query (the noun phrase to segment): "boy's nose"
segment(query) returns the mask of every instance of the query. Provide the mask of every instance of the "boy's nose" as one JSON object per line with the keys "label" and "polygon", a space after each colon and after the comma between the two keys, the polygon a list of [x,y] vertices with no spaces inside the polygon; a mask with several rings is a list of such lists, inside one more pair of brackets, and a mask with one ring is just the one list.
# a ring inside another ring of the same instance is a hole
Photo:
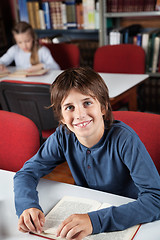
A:
{"label": "boy's nose", "polygon": [[86,113],[85,108],[81,107],[77,107],[75,110],[75,117],[78,119],[83,119],[85,117]]}

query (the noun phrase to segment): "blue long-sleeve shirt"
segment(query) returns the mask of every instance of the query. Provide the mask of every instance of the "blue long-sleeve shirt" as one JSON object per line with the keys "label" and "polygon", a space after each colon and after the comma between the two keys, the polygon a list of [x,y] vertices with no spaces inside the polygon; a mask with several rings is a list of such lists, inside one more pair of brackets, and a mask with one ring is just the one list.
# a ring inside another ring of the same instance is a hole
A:
{"label": "blue long-sleeve shirt", "polygon": [[115,121],[109,130],[105,129],[104,134],[100,141],[95,145],[89,149],[81,144],[73,133],[70,133],[65,129],[58,127],[55,133],[50,136],[42,146],[35,156],[25,163],[22,169],[14,177],[15,204],[18,217],[27,208],[35,207],[41,209],[38,202],[38,197],[36,189],[39,179],[46,174],[53,170],[54,167],[63,162],[67,161],[76,184],[82,186],[124,196],[137,199],[136,201],[116,207],[112,207],[96,211],[89,213],[90,218],[93,226],[93,233],[97,233],[118,230],[122,230],[137,224],[149,222],[160,219],[160,177],[155,166],[142,142],[134,131],[125,124],[119,121]]}

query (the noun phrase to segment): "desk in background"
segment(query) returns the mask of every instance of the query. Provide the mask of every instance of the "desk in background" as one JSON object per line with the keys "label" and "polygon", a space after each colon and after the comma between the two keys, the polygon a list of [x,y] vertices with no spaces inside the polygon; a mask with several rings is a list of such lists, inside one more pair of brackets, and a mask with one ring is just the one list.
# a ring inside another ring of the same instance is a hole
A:
{"label": "desk in background", "polygon": [[[145,74],[116,74],[100,73],[101,76],[104,80],[109,90],[109,93],[111,104],[112,105],[120,101],[126,97],[130,98],[129,99],[129,110],[132,111],[136,111],[137,109],[137,86],[147,79],[148,79],[149,75]],[[42,76],[34,77],[21,78],[5,77],[0,79],[0,81],[5,80],[17,80],[21,81],[41,83],[52,84],[52,83],[55,79],[62,71],[63,70],[57,70],[51,71],[51,69],[48,73]],[[12,70],[13,72],[13,67]]]}
{"label": "desk in background", "polygon": [[[103,202],[107,202],[113,205],[119,205],[127,203],[134,200],[131,199],[111,194],[85,188],[80,187],[73,185],[51,181],[49,180],[41,179],[39,185],[38,183],[38,188],[40,203],[45,213],[47,213],[63,196],[68,195],[80,197],[89,198]],[[18,220],[15,211],[14,204],[13,183],[13,179],[14,173],[8,171],[0,170],[0,209],[1,213],[0,222],[0,239],[7,240],[42,240],[42,237],[33,236],[27,233],[27,234],[22,233],[17,230],[17,224]],[[134,240],[160,240],[160,221],[156,221],[151,223],[145,224],[142,225],[135,237]],[[3,237],[1,236],[3,233]]]}

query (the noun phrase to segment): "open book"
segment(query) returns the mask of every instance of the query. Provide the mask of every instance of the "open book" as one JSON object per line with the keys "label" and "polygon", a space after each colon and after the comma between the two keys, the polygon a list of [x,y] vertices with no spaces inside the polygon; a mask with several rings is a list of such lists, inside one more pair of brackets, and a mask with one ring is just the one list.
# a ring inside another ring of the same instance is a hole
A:
{"label": "open book", "polygon": [[[45,225],[44,223],[43,232],[40,234],[35,234],[49,239],[63,239],[59,237],[56,237],[56,231],[61,222],[72,214],[76,213],[78,214],[82,214],[100,209],[106,208],[111,206],[110,204],[106,203],[101,204],[100,202],[90,199],[81,198],[68,196],[64,196],[53,208],[46,216]],[[95,235],[91,235],[84,238],[86,240],[117,240],[121,239],[125,240],[129,240],[133,239],[140,226],[141,225],[137,225],[122,231],[111,232],[105,233],[100,233]]]}
{"label": "open book", "polygon": [[21,77],[19,78],[27,77],[36,76],[40,76],[46,74],[48,71],[48,69],[40,69],[42,70],[32,72],[28,72],[24,70],[18,70],[14,72],[9,74],[8,76],[11,77]]}
{"label": "open book", "polygon": [[2,78],[10,74],[11,73],[7,70],[5,71],[0,71],[0,78]]}

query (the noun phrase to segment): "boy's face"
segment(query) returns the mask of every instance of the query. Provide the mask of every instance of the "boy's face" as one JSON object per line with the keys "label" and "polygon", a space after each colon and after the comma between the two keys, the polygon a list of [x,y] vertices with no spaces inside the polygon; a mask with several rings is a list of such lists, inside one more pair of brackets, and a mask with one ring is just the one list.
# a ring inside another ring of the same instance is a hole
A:
{"label": "boy's face", "polygon": [[103,136],[104,130],[104,124],[103,115],[105,114],[105,110],[101,111],[101,106],[99,102],[96,98],[94,98],[89,95],[84,95],[78,91],[72,88],[68,95],[65,99],[64,98],[61,105],[62,113],[62,120],[63,124],[66,124],[69,129],[73,132],[74,132],[76,136],[81,143],[87,147],[91,147],[97,143],[101,138]]}
{"label": "boy's face", "polygon": [[14,37],[16,42],[19,47],[20,48],[25,52],[31,52],[32,47],[33,43],[33,39],[30,33],[30,31],[27,31],[23,33],[14,34]]}

